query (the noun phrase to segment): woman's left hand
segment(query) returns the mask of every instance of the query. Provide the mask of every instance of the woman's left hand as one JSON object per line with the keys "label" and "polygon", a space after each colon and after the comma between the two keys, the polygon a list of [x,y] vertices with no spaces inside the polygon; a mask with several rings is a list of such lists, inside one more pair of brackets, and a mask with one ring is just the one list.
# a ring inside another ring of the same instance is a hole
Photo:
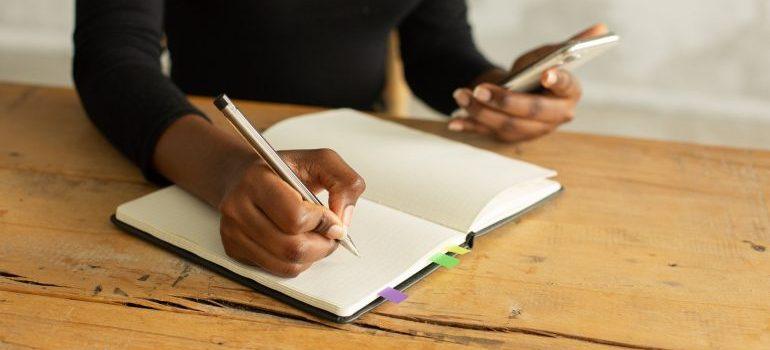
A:
{"label": "woman's left hand", "polygon": [[[465,88],[456,90],[453,95],[459,107],[466,111],[467,117],[451,119],[448,126],[450,130],[476,133],[493,136],[499,140],[510,142],[529,140],[546,134],[574,118],[574,110],[582,94],[579,82],[570,72],[555,67],[545,71],[541,77],[541,84],[545,90],[541,93],[522,93],[512,92],[500,86],[489,83],[481,83],[472,90]],[[515,72],[550,53],[558,44],[545,46],[531,51],[517,59],[511,70]],[[603,35],[608,32],[604,24],[597,24],[576,35],[571,39],[583,39]],[[502,74],[497,74],[498,81]]]}

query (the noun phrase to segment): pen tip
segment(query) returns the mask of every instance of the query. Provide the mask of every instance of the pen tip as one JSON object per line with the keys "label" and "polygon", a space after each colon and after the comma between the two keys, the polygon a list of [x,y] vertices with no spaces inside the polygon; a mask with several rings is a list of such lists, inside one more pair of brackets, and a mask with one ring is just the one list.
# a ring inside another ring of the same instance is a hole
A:
{"label": "pen tip", "polygon": [[351,253],[358,257],[362,257],[361,256],[355,244],[352,240],[349,235],[346,235],[346,236],[339,240],[340,244],[344,247]]}
{"label": "pen tip", "polygon": [[358,250],[355,246],[356,245],[350,245],[349,250],[353,255],[360,258],[361,256]]}

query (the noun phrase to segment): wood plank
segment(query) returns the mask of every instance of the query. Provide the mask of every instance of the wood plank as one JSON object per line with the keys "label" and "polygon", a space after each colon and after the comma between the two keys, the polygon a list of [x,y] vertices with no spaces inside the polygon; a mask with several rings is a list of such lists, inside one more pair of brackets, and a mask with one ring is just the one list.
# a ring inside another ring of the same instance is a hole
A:
{"label": "wood plank", "polygon": [[[770,152],[560,133],[517,147],[448,132],[440,123],[407,120],[398,122],[510,156],[557,169],[567,190],[560,198],[516,224],[508,225],[479,240],[474,252],[461,258],[462,263],[453,270],[439,272],[411,289],[406,303],[381,307],[350,328],[363,333],[379,328],[426,338],[431,343],[495,347],[568,348],[602,346],[634,348],[767,348],[770,344],[770,251]],[[93,303],[126,309],[125,302],[148,306],[164,312],[180,312],[174,304],[193,309],[196,317],[232,317],[240,321],[243,308],[273,312],[290,321],[295,318],[319,321],[178,259],[116,230],[106,219],[118,204],[153,190],[130,164],[119,156],[86,120],[72,91],[59,89],[28,89],[0,85],[17,96],[27,90],[28,96],[0,115],[0,211],[0,271],[13,277],[0,278],[0,291],[39,295],[63,303]],[[255,103],[238,104],[262,128],[284,118],[318,109]],[[220,126],[226,126],[206,98],[193,98]],[[204,303],[230,303],[227,308]],[[379,342],[379,333],[369,340]]]}
{"label": "wood plank", "polygon": [[[305,322],[269,316],[262,317],[258,322],[200,314],[193,312],[182,313],[100,303],[95,303],[0,291],[0,328],[4,329],[4,335],[0,336],[0,345],[7,344],[36,348],[67,348],[78,349],[89,348],[184,349],[207,349],[213,347],[235,349],[303,349],[311,347],[334,348],[341,344],[357,348],[364,347],[378,349],[397,347],[446,348],[464,348],[457,344],[398,334],[384,334],[380,331],[353,332],[327,327],[319,327]],[[380,341],[370,341],[376,333]]]}
{"label": "wood plank", "polygon": [[139,171],[125,159],[100,135],[85,115],[78,98],[72,90],[51,88],[29,87],[14,104],[13,109],[0,112],[0,168],[26,169],[49,173],[76,175],[123,181],[143,182]]}

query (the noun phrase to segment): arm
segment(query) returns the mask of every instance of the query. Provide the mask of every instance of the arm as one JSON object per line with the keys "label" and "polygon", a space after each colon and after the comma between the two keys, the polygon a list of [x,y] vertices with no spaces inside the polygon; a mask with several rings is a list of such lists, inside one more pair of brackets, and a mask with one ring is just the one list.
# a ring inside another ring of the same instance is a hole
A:
{"label": "arm", "polygon": [[79,0],[76,4],[76,27],[74,35],[75,53],[73,63],[73,73],[75,84],[86,112],[93,122],[118,149],[139,166],[146,177],[155,183],[167,183],[166,179],[156,171],[152,163],[154,149],[158,139],[165,129],[181,116],[190,115],[202,118],[206,117],[188,102],[185,95],[167,78],[162,74],[160,63],[163,13],[164,1],[121,1]]}
{"label": "arm", "polygon": [[472,86],[473,82],[486,73],[497,69],[477,49],[473,40],[470,26],[467,21],[467,7],[464,0],[422,0],[401,23],[398,28],[399,32],[400,46],[406,78],[410,87],[418,97],[437,110],[449,115],[457,107],[452,98],[452,92],[459,87]]}
{"label": "arm", "polygon": [[193,107],[179,89],[161,73],[159,61],[163,14],[163,1],[78,0],[76,12],[74,75],[76,86],[87,114],[112,143],[138,165],[149,180],[162,183],[170,180],[219,209],[222,214],[221,225],[222,242],[228,254],[242,262],[259,266],[281,276],[295,276],[336,249],[334,239],[342,237],[352,214],[352,208],[364,188],[363,180],[333,152],[325,150],[283,152],[282,156],[312,190],[329,189],[332,210],[302,200],[298,193],[271,171],[245,143],[211,124],[202,113]]}

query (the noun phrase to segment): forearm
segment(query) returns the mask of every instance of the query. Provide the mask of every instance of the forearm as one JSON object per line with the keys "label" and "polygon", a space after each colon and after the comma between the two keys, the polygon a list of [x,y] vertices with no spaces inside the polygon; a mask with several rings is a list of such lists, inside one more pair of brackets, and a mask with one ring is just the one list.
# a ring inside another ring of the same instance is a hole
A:
{"label": "forearm", "polygon": [[74,43],[73,76],[76,87],[84,108],[91,120],[113,145],[139,166],[146,178],[156,183],[165,184],[166,180],[156,172],[153,166],[153,154],[160,135],[181,116],[197,114],[200,120],[203,114],[190,104],[185,94],[162,74],[160,62],[164,2],[159,1],[87,0],[78,0],[76,4],[76,28],[73,37]]}
{"label": "forearm", "polygon": [[228,190],[227,186],[231,179],[238,174],[249,159],[254,159],[255,155],[246,144],[232,134],[228,134],[211,123],[196,115],[188,115],[180,118],[170,125],[161,136],[154,151],[153,160],[154,167],[159,173],[186,190],[201,198],[213,206],[217,207]]}

